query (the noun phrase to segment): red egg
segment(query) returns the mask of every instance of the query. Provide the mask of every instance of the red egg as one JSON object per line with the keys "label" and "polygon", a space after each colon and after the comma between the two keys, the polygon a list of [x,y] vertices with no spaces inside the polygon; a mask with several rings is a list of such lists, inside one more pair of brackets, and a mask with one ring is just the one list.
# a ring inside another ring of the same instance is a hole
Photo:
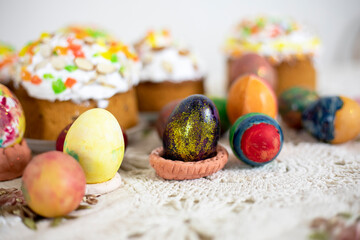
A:
{"label": "red egg", "polygon": [[63,152],[63,148],[66,135],[69,129],[73,123],[71,123],[67,125],[60,133],[56,141],[56,150],[59,151]]}
{"label": "red egg", "polygon": [[253,166],[260,166],[269,163],[277,157],[281,150],[283,143],[283,134],[280,126],[275,120],[267,115],[259,113],[249,113],[237,119],[237,120],[231,127],[229,135],[229,142],[235,156],[242,161]]}
{"label": "red egg", "polygon": [[158,135],[160,138],[161,139],[163,138],[163,134],[166,126],[167,121],[170,115],[179,102],[181,102],[181,99],[176,100],[172,101],[163,107],[159,114],[158,118],[156,122],[156,128]]}
{"label": "red egg", "polygon": [[277,80],[277,75],[274,69],[266,59],[254,53],[244,54],[241,58],[233,59],[229,62],[229,88],[233,82],[240,76],[246,74],[254,74],[260,77],[266,81],[274,89],[276,88]]}
{"label": "red egg", "polygon": [[128,137],[124,128],[120,126],[123,134],[124,141],[125,147],[124,151],[126,151],[128,144]]}

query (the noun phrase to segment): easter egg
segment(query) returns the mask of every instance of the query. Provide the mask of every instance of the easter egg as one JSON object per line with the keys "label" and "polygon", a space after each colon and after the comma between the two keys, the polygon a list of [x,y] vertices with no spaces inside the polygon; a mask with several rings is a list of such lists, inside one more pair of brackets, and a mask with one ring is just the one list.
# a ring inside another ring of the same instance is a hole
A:
{"label": "easter egg", "polygon": [[[68,131],[72,124],[73,123],[70,123],[62,130],[57,138],[56,143],[56,150],[62,152],[66,136]],[[125,152],[128,144],[128,138],[125,129],[120,126],[122,131],[124,140],[125,150]]]}
{"label": "easter egg", "polygon": [[33,211],[45,217],[58,217],[66,215],[77,208],[82,200],[85,193],[86,182],[84,173],[80,165],[73,157],[58,151],[53,151],[38,155],[32,159],[25,169],[22,178],[22,191],[26,202]]}
{"label": "easter egg", "polygon": [[4,85],[0,84],[0,147],[3,148],[9,147],[15,144],[20,143],[23,137],[25,130],[25,118],[23,110],[21,105],[19,101],[13,93]]}
{"label": "easter egg", "polygon": [[302,117],[302,121],[304,128],[320,141],[331,143],[342,143],[350,140],[356,137],[360,132],[360,126],[359,122],[360,116],[360,105],[355,101],[349,98],[342,96],[335,96],[331,97],[323,97],[308,106],[303,112]]}
{"label": "easter egg", "polygon": [[264,114],[258,113],[249,113],[239,118],[233,125],[230,130],[229,140],[231,148],[235,156],[240,160],[252,166],[260,166],[269,163],[277,157],[281,150],[283,143],[283,134],[280,126],[274,119]]}
{"label": "easter egg", "polygon": [[163,135],[166,125],[168,119],[174,109],[178,104],[180,101],[181,103],[181,99],[179,99],[170,102],[164,106],[160,112],[157,120],[155,125],[158,135],[162,140],[163,136]]}
{"label": "easter egg", "polygon": [[191,161],[199,161],[216,155],[216,148],[220,133],[220,124],[218,112],[213,102],[207,97],[203,95],[193,95],[186,98],[178,104],[168,119],[168,121],[164,132],[163,139],[164,154],[165,158],[175,160],[181,160],[186,162]]}
{"label": "easter egg", "polygon": [[226,98],[216,97],[210,97],[210,98],[214,103],[218,111],[220,119],[221,131],[221,135],[225,133],[230,127],[231,126],[226,110],[227,100]]}
{"label": "easter egg", "polygon": [[229,66],[229,88],[233,82],[234,83],[237,78],[245,74],[253,74],[258,76],[264,80],[274,89],[276,88],[277,80],[277,76],[276,72],[269,62],[263,57],[257,54],[253,53],[249,53],[244,55],[237,59],[232,60],[231,64]]}
{"label": "easter egg", "polygon": [[65,140],[67,133],[70,128],[72,124],[72,122],[69,124],[63,129],[62,130],[57,138],[56,143],[56,149],[57,151],[61,151],[62,153],[63,149],[63,148]]}
{"label": "easter egg", "polygon": [[293,87],[283,92],[279,97],[279,112],[283,120],[289,127],[299,129],[302,127],[301,121],[301,117],[302,113],[305,109],[308,106],[319,98],[318,94],[316,92],[300,87]]}
{"label": "easter egg", "polygon": [[115,117],[108,111],[104,109],[96,108],[87,111],[80,115],[74,122],[68,131],[65,139],[63,151],[78,160],[85,173],[87,183],[99,183],[107,181],[114,177],[122,162],[124,155],[124,141],[121,129]]}
{"label": "easter egg", "polygon": [[232,124],[236,121],[239,117],[249,113],[255,112],[262,113],[266,114],[273,118],[275,118],[277,114],[277,101],[275,93],[267,83],[257,76],[253,75],[245,75],[238,78],[232,85],[229,92],[227,106],[226,106],[229,119]]}
{"label": "easter egg", "polygon": [[120,126],[121,128],[124,141],[124,149],[125,147],[124,152],[125,152],[128,146],[128,137],[126,131],[123,127]]}

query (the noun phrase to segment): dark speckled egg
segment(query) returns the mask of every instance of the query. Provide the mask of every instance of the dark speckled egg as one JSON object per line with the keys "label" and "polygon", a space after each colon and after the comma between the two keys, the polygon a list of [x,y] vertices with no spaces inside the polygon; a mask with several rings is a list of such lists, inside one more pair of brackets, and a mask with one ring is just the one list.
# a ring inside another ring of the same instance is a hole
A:
{"label": "dark speckled egg", "polygon": [[163,137],[164,157],[168,159],[177,160],[181,160],[186,162],[193,161],[198,161],[212,157],[216,155],[216,149],[220,133],[220,124],[218,112],[213,102],[207,97],[203,95],[193,95],[186,98],[178,104],[168,119],[168,120]]}
{"label": "dark speckled egg", "polygon": [[293,87],[283,92],[279,97],[279,112],[283,120],[288,126],[292,128],[299,129],[302,127],[301,119],[301,115],[307,106],[316,101],[319,97],[317,93],[308,89],[300,87]]}

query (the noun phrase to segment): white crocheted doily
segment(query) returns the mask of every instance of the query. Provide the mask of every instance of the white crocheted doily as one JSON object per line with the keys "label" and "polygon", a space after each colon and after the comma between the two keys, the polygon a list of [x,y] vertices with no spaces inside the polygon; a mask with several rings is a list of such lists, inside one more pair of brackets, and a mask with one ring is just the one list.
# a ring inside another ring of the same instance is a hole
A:
{"label": "white crocheted doily", "polygon": [[[221,139],[221,143],[226,146],[230,154],[230,158],[224,169],[208,177],[195,180],[179,181],[167,181],[156,176],[155,171],[149,166],[148,156],[152,149],[161,145],[155,131],[147,131],[139,133],[131,141],[123,163],[119,171],[123,181],[122,187],[99,198],[99,203],[88,210],[81,211],[75,214],[82,216],[74,220],[69,220],[56,227],[49,227],[49,221],[40,221],[37,232],[27,229],[17,217],[0,217],[0,239],[100,239],[127,239],[131,238],[160,239],[306,239],[311,231],[309,227],[311,220],[317,217],[331,217],[340,212],[348,212],[356,215],[360,215],[360,139],[340,145],[331,145],[317,142],[305,132],[297,132],[284,127],[285,143],[279,157],[271,163],[262,167],[253,168],[242,163],[233,156],[226,137]],[[19,187],[20,179],[0,183],[0,187]]]}

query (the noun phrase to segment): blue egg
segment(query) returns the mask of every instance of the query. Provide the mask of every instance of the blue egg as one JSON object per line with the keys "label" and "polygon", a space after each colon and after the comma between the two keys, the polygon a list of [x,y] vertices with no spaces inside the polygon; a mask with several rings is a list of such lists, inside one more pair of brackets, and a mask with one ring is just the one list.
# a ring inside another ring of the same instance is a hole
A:
{"label": "blue egg", "polygon": [[313,135],[316,139],[326,142],[330,142],[334,139],[335,135],[334,130],[334,124],[335,116],[337,111],[342,108],[343,102],[340,97],[336,96],[334,97],[323,97],[318,100],[310,105],[303,111],[302,116],[302,123],[305,129]]}

